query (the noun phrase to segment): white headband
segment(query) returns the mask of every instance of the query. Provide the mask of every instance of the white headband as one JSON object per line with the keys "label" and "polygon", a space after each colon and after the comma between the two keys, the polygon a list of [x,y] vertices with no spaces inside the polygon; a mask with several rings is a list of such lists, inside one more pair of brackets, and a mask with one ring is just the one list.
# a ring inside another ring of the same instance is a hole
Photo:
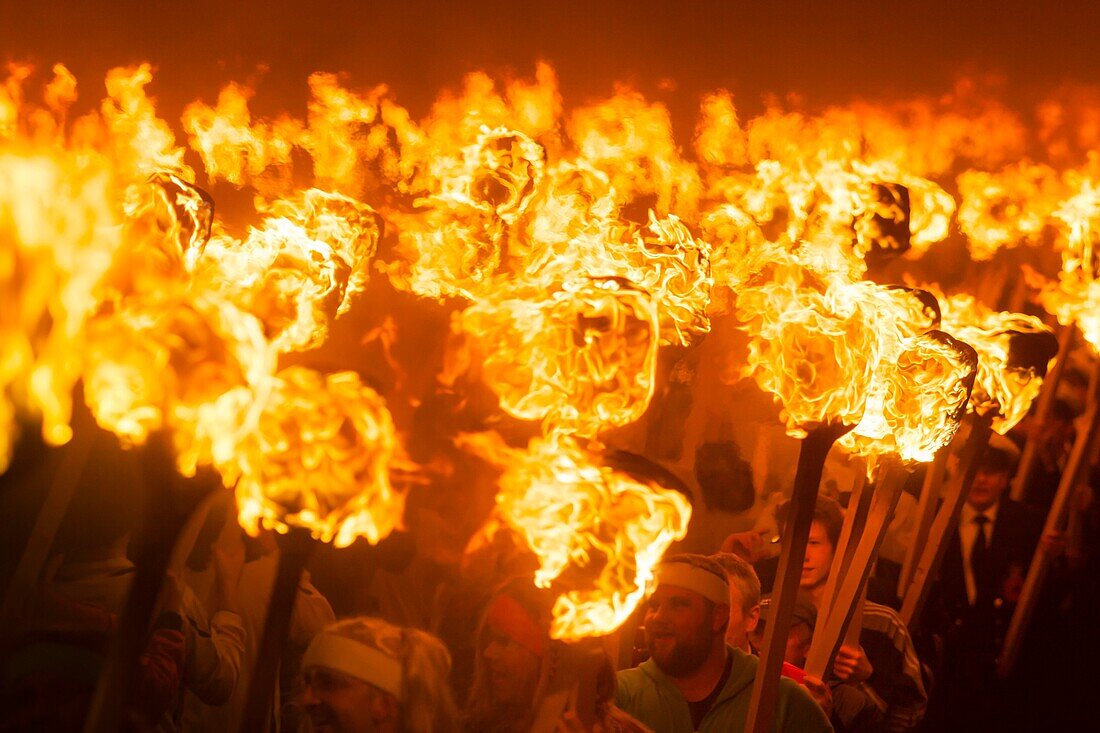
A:
{"label": "white headband", "polygon": [[400,701],[402,682],[402,663],[375,648],[344,636],[328,633],[319,633],[314,637],[302,659],[301,668],[305,669],[311,666],[321,666],[335,670],[366,682],[393,695]]}
{"label": "white headband", "polygon": [[729,605],[730,601],[728,582],[720,578],[710,571],[682,562],[670,562],[659,565],[655,574],[658,585],[666,584],[673,585],[694,591],[717,604]]}

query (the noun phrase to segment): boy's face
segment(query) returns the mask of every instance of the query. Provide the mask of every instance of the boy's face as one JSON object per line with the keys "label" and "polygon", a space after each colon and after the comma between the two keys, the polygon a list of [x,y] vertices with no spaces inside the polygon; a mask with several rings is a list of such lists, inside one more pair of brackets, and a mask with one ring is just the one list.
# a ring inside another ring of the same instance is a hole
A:
{"label": "boy's face", "polygon": [[827,581],[831,567],[835,549],[822,523],[814,521],[811,525],[807,543],[800,584],[803,589],[808,590],[818,587]]}

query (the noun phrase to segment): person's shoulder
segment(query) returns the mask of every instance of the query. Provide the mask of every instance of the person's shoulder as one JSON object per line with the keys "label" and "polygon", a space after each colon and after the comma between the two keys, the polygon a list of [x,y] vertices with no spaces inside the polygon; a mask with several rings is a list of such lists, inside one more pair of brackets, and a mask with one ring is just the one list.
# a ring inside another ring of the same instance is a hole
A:
{"label": "person's shoulder", "polygon": [[644,669],[644,664],[637,667],[617,671],[617,682],[615,692],[615,702],[617,706],[633,716],[645,718],[647,712],[652,712],[655,706],[660,707],[660,701],[663,697],[659,691],[658,681]]}
{"label": "person's shoulder", "polygon": [[1025,504],[1006,496],[1001,499],[998,511],[1006,520],[1025,522],[1029,523],[1039,516],[1039,512]]}
{"label": "person's shoulder", "polygon": [[1002,499],[998,510],[1005,523],[1006,527],[1013,531],[1029,537],[1040,534],[1045,518],[1041,513],[1022,503],[1006,497]]}
{"label": "person's shoulder", "polygon": [[809,702],[813,703],[813,699],[805,688],[797,682],[785,676],[780,678],[779,690],[781,698],[791,701],[795,701],[800,702],[804,699]]}
{"label": "person's shoulder", "polygon": [[798,733],[815,733],[819,731],[833,731],[828,718],[818,704],[804,687],[793,680],[784,677],[780,679],[779,692],[780,701],[784,711],[781,730],[785,732]]}
{"label": "person's shoulder", "polygon": [[897,611],[891,607],[886,605],[870,601],[866,601],[863,610],[863,619],[866,621],[872,619],[879,625],[894,627],[906,627]]}
{"label": "person's shoulder", "polygon": [[648,662],[645,662],[638,666],[617,671],[617,680],[619,689],[632,692],[636,692],[647,687],[655,687],[657,683],[653,676],[645,667]]}

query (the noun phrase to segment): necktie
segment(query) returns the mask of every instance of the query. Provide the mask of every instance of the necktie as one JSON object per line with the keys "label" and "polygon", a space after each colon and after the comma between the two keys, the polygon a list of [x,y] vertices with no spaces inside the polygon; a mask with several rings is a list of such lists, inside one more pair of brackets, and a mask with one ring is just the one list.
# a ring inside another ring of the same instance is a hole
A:
{"label": "necktie", "polygon": [[989,570],[989,545],[986,535],[986,526],[990,520],[986,515],[978,513],[972,520],[977,526],[977,532],[970,556],[970,564],[975,583],[976,593],[976,600],[987,596],[991,579]]}

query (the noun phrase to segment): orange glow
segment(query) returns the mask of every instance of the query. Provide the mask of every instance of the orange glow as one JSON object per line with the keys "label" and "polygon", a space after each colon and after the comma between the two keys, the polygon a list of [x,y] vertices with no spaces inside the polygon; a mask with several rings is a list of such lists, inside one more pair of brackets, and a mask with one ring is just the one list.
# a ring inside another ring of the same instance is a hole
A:
{"label": "orange glow", "polygon": [[621,280],[606,279],[569,283],[547,297],[527,291],[493,301],[484,300],[464,311],[461,326],[479,342],[485,380],[499,397],[503,409],[520,419],[543,420],[546,433],[565,432],[593,438],[602,429],[625,425],[637,419],[647,408],[654,390],[658,330],[656,306],[646,293]]}
{"label": "orange glow", "polygon": [[839,440],[841,446],[857,454],[872,456],[895,454],[906,462],[929,462],[938,450],[950,442],[958,428],[965,413],[977,371],[978,357],[971,347],[940,331],[933,330],[900,341],[894,356],[881,362],[873,393],[864,416],[852,431]]}
{"label": "orange glow", "polygon": [[780,405],[789,436],[803,437],[807,431],[830,422],[854,425],[862,418],[881,348],[876,333],[872,283],[848,283],[839,278],[817,275],[790,255],[777,251],[775,260],[740,287],[736,314],[750,337],[747,373],[752,374],[762,389],[773,394]]}
{"label": "orange glow", "polygon": [[304,368],[292,366],[276,375],[263,396],[242,419],[232,451],[220,457],[217,464],[228,484],[235,482],[241,524],[254,535],[261,525],[284,532],[291,526],[308,528],[314,537],[343,548],[362,535],[373,545],[389,534],[400,521],[405,497],[391,486],[388,472],[398,446],[392,419],[382,399],[349,371],[326,375]]}
{"label": "orange glow", "polygon": [[1055,342],[1052,331],[1037,318],[1021,314],[995,312],[981,305],[972,296],[957,295],[940,299],[943,316],[943,329],[975,348],[978,356],[978,372],[970,402],[970,409],[982,415],[993,414],[992,428],[1002,435],[1006,433],[1027,414],[1033,400],[1037,397],[1047,368],[1057,349],[1049,343],[1040,351],[1045,356],[1040,366],[1018,364],[1013,361],[1013,339],[1018,336],[1045,336],[1047,342]]}
{"label": "orange glow", "polygon": [[1100,187],[1087,179],[1081,182],[1078,193],[1066,200],[1054,214],[1062,228],[1062,269],[1056,282],[1042,282],[1039,300],[1064,325],[1076,324],[1094,352],[1100,352],[1100,241]]}
{"label": "orange glow", "polygon": [[649,590],[653,569],[671,543],[685,536],[692,509],[684,496],[601,466],[570,439],[533,441],[525,451],[509,447],[493,434],[465,435],[461,443],[504,470],[499,479],[496,513],[500,520],[520,534],[541,563],[534,580],[541,587],[561,586],[565,590],[553,607],[552,638],[576,639],[610,633],[626,620]]}
{"label": "orange glow", "polygon": [[[991,311],[966,294],[944,299],[942,324],[931,302],[871,280],[941,272],[956,290],[978,292],[971,265],[1013,247],[1012,262],[1048,268],[1042,246],[1051,241],[1063,258],[1058,280],[1036,274],[1042,304],[1064,323],[1076,322],[1094,346],[1100,342],[1100,273],[1096,245],[1100,208],[1095,159],[1062,166],[1023,158],[1041,147],[1017,117],[964,82],[935,99],[845,105],[808,112],[793,97],[746,118],[723,89],[702,96],[692,140],[677,139],[670,108],[624,83],[590,104],[566,107],[553,67],[539,63],[530,79],[470,74],[416,118],[385,84],[356,90],[342,74],[313,73],[302,113],[260,114],[251,87],[237,82],[185,107],[180,121],[158,117],[149,64],[108,71],[104,96],[76,118],[78,82],[63,65],[40,77],[30,64],[10,64],[0,85],[0,466],[7,468],[19,425],[38,424],[51,445],[70,439],[73,390],[80,381],[95,420],[127,445],[142,445],[154,431],[170,432],[182,473],[210,464],[237,493],[241,522],[250,530],[299,526],[342,547],[360,536],[376,543],[401,523],[404,498],[388,478],[402,454],[397,427],[417,405],[435,350],[405,329],[414,307],[453,324],[441,381],[458,390],[464,371],[484,381],[508,416],[541,423],[542,437],[519,451],[481,435],[462,442],[503,469],[495,520],[521,535],[539,560],[538,584],[561,586],[553,632],[559,639],[593,636],[614,630],[645,595],[654,563],[686,529],[691,510],[681,495],[607,469],[591,454],[612,430],[638,422],[665,386],[657,368],[717,357],[724,375],[738,368],[778,402],[788,434],[797,437],[828,423],[855,427],[841,445],[854,452],[925,461],[951,438],[966,403],[1007,432],[1038,394],[1050,332],[1037,318]],[[376,340],[398,386],[386,392],[394,411],[352,371],[348,350]],[[696,349],[712,328],[739,331],[733,347]],[[370,331],[333,344],[336,328]],[[332,363],[331,375],[295,365]]]}
{"label": "orange glow", "polygon": [[370,207],[342,196],[311,189],[294,200],[281,200],[272,205],[261,226],[251,228],[244,242],[218,231],[211,239],[194,275],[197,287],[220,293],[243,310],[255,314],[263,322],[266,336],[279,351],[306,350],[320,346],[326,338],[331,321],[349,308],[351,295],[365,287],[369,263],[375,252],[382,225]]}

